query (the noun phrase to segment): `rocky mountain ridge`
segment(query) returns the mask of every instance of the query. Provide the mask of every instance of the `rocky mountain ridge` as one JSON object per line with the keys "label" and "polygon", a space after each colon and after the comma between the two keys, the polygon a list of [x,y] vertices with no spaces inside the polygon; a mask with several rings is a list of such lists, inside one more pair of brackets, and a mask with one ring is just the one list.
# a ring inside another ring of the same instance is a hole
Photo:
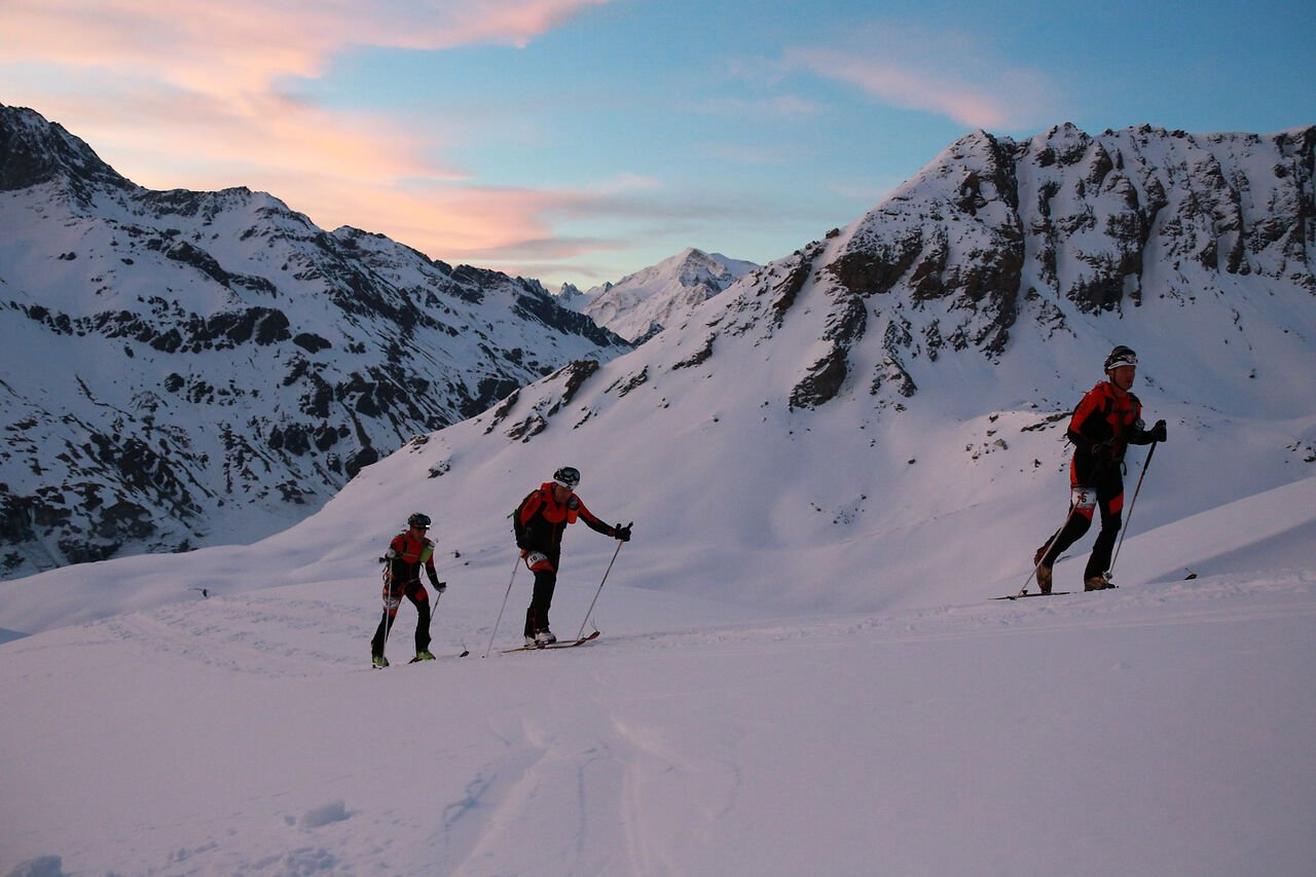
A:
{"label": "rocky mountain ridge", "polygon": [[1074,334],[1073,321],[1101,315],[1129,316],[1152,296],[1185,302],[1266,292],[1272,283],[1315,295],[1316,213],[1313,209],[1313,154],[1316,126],[1273,134],[1190,134],[1145,126],[1092,136],[1067,123],[1021,143],[979,131],[962,138],[857,223],[803,248],[760,282],[778,293],[777,308],[788,308],[795,290],[810,277],[826,278],[830,308],[826,354],[815,361],[795,389],[793,403],[810,407],[830,400],[853,372],[848,353],[857,340],[875,327],[882,333],[882,357],[866,379],[873,393],[908,397],[918,389],[908,365],[920,357],[933,362],[943,351],[975,349],[996,361],[1025,320],[1046,334]]}
{"label": "rocky mountain ridge", "polygon": [[4,337],[0,466],[0,574],[8,576],[126,553],[175,550],[266,535],[311,513],[361,469],[412,437],[474,415],[521,386],[578,359],[605,360],[630,349],[625,341],[557,303],[538,282],[468,266],[451,266],[383,237],[346,226],[327,233],[274,197],[242,188],[211,192],[145,190],[118,174],[82,141],[28,109],[0,109],[0,311]]}

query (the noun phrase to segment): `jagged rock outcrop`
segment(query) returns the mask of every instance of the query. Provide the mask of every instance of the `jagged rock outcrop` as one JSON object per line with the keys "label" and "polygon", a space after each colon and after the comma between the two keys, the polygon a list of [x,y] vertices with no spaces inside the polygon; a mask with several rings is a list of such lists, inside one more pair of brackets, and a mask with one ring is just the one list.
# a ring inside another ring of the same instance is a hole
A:
{"label": "jagged rock outcrop", "polygon": [[1046,335],[1065,330],[1075,316],[1126,312],[1152,295],[1187,300],[1200,295],[1227,296],[1232,277],[1291,284],[1315,294],[1316,212],[1313,208],[1313,157],[1316,127],[1265,136],[1246,134],[1191,135],[1144,126],[1093,136],[1067,124],[1020,143],[979,131],[963,137],[854,225],[804,249],[813,257],[788,256],[746,281],[763,287],[745,299],[773,298],[761,321],[777,324],[807,283],[815,285],[829,307],[820,338],[825,351],[805,365],[790,400],[793,407],[814,408],[834,397],[854,372],[851,349],[869,330],[879,331],[881,352],[868,386],[895,404],[918,390],[908,366],[916,357],[934,361],[945,351],[978,350],[990,360],[1000,358],[1022,318],[1038,324]]}

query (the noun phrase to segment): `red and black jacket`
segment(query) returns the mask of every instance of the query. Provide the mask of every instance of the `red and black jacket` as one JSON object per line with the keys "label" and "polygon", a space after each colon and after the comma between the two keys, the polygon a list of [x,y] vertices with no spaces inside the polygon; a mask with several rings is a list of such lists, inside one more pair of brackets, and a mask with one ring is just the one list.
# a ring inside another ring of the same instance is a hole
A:
{"label": "red and black jacket", "polygon": [[1090,463],[1098,465],[1116,464],[1122,461],[1129,444],[1149,444],[1153,439],[1143,427],[1140,400],[1131,392],[1122,393],[1108,380],[1094,386],[1082,399],[1072,415],[1067,432],[1068,439],[1075,445],[1075,463]]}
{"label": "red and black jacket", "polygon": [[589,527],[597,532],[610,536],[616,536],[615,529],[592,514],[574,492],[564,503],[559,503],[554,496],[554,482],[546,482],[526,496],[514,514],[514,528],[518,547],[524,550],[541,552],[555,557],[560,551],[561,539],[567,525],[583,520]]}
{"label": "red and black jacket", "polygon": [[390,581],[399,584],[407,584],[419,581],[421,567],[424,566],[431,584],[437,586],[438,578],[433,558],[434,542],[426,537],[414,537],[409,530],[400,533],[391,540],[386,559],[389,565]]}

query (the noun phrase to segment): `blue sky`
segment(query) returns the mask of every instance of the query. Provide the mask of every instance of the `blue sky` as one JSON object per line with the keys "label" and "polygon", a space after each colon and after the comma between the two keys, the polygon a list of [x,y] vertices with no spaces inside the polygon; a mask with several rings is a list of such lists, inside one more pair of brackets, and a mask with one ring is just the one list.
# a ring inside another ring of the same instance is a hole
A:
{"label": "blue sky", "polygon": [[130,179],[157,188],[245,185],[272,192],[326,227],[348,224],[382,232],[448,262],[466,262],[583,287],[618,278],[692,245],[763,263],[857,218],[959,136],[977,127],[1021,139],[1068,120],[1091,132],[1145,123],[1170,129],[1271,131],[1316,123],[1316,15],[1310,3],[1240,2],[1157,3],[706,2],[627,0],[389,0],[196,3],[147,0],[8,0],[0,5],[0,103],[31,106],[81,136]]}

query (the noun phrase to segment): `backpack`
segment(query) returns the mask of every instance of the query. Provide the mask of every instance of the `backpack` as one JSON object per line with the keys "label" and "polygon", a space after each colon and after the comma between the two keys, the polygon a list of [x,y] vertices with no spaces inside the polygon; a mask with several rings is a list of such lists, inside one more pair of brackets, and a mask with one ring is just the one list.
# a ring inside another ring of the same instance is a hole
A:
{"label": "backpack", "polygon": [[539,493],[539,488],[528,493],[509,516],[512,521],[512,528],[517,546],[523,549],[529,548],[529,530],[521,521],[520,513],[526,502]]}

